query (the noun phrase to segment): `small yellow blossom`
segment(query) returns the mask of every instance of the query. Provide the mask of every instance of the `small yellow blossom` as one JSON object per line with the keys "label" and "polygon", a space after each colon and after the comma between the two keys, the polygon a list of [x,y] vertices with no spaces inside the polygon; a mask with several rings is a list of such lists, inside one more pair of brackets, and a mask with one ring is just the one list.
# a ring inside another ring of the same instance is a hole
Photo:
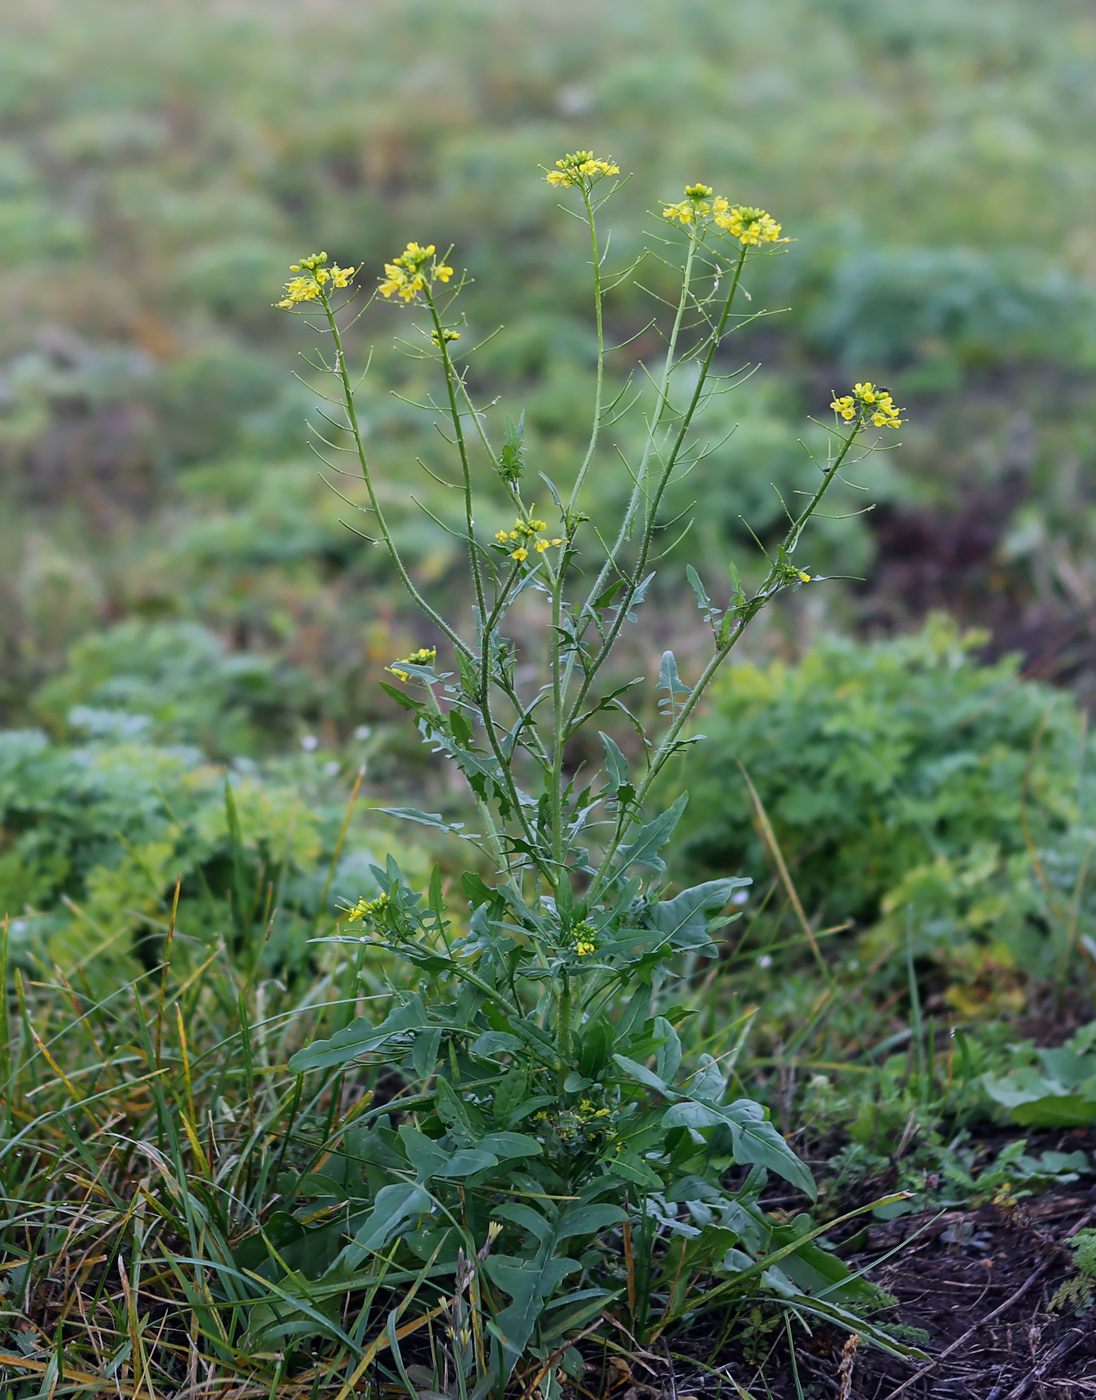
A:
{"label": "small yellow blossom", "polygon": [[762,209],[745,206],[729,206],[714,212],[714,223],[720,228],[728,232],[744,246],[757,246],[763,243],[780,243],[789,241],[780,237],[782,225],[775,221]]}
{"label": "small yellow blossom", "polygon": [[667,204],[663,207],[662,216],[667,220],[680,222],[684,226],[689,226],[696,220],[697,216],[709,213],[711,209],[705,204],[695,205],[687,200],[675,203]]}
{"label": "small yellow blossom", "polygon": [[870,420],[875,427],[899,428],[903,420],[900,416],[902,410],[894,404],[890,391],[867,381],[854,384],[853,393],[834,397],[830,406],[845,422]]}
{"label": "small yellow blossom", "polygon": [[410,679],[410,673],[403,668],[409,665],[422,666],[420,667],[430,666],[436,658],[436,648],[422,648],[407,657],[390,665],[386,668],[399,679],[405,682]]}
{"label": "small yellow blossom", "polygon": [[439,346],[443,343],[447,343],[455,341],[461,338],[461,333],[450,329],[443,329],[440,334],[436,331],[432,332],[431,338],[435,346]]}
{"label": "small yellow blossom", "polygon": [[391,902],[388,894],[383,892],[373,899],[368,900],[363,897],[359,899],[357,903],[349,912],[346,921],[351,922],[374,919],[388,908]]}
{"label": "small yellow blossom", "polygon": [[797,572],[799,580],[804,583],[810,582],[812,577],[810,574],[801,570]]}
{"label": "small yellow blossom", "polygon": [[346,288],[356,271],[354,267],[344,268],[335,263],[326,268],[327,252],[321,252],[302,259],[300,263],[291,265],[290,271],[300,274],[285,284],[285,297],[277,303],[278,308],[287,309],[297,304],[314,300],[321,296],[324,287],[329,282],[336,288]]}
{"label": "small yellow blossom", "polygon": [[581,940],[575,944],[575,949],[578,956],[587,956],[595,952],[595,945],[589,941]]}
{"label": "small yellow blossom", "polygon": [[[380,280],[378,289],[385,298],[397,297],[409,303],[422,291],[432,286],[435,281],[448,282],[453,273],[453,268],[437,261],[436,246],[432,244],[424,246],[409,241],[403,253],[384,265],[385,276]],[[446,338],[457,338],[455,334]]]}
{"label": "small yellow blossom", "polygon": [[[521,564],[528,559],[530,547],[538,554],[543,554],[547,549],[560,546],[564,542],[561,537],[550,538],[538,532],[547,530],[547,523],[539,519],[517,520],[513,529],[509,531],[499,530],[494,537],[498,544],[506,548],[510,557]],[[513,549],[508,548],[513,542],[518,546]]]}
{"label": "small yellow blossom", "polygon": [[556,169],[547,171],[545,178],[550,185],[561,188],[579,187],[588,192],[597,182],[606,176],[620,174],[619,167],[614,161],[595,158],[591,151],[578,151],[566,155],[556,162]]}
{"label": "small yellow blossom", "polygon": [[732,235],[745,247],[756,246],[765,243],[781,243],[789,241],[780,237],[782,227],[763,210],[746,206],[732,206],[725,196],[714,194],[712,187],[701,183],[685,187],[686,198],[680,201],[663,203],[662,214],[663,218],[687,228],[695,225],[698,229],[711,222],[719,229]]}
{"label": "small yellow blossom", "polygon": [[[684,191],[686,198],[682,201],[665,203],[661,215],[669,221],[677,221],[684,227],[704,221],[708,215],[712,213],[713,205],[707,202],[713,194],[713,188],[702,183],[686,186]],[[721,199],[723,206],[727,204],[727,200]],[[714,202],[719,204],[721,197]]]}

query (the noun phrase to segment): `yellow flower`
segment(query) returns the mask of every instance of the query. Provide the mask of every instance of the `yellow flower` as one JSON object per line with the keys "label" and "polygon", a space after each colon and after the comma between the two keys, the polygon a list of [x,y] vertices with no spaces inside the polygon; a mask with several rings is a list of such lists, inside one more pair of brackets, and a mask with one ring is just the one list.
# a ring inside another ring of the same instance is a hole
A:
{"label": "yellow flower", "polygon": [[810,582],[812,576],[808,573],[801,570],[797,572],[799,580],[804,583]]}
{"label": "yellow flower", "polygon": [[410,679],[410,673],[403,668],[409,665],[422,666],[430,666],[436,658],[436,648],[421,648],[409,656],[391,664],[386,668],[399,679],[405,682]]}
{"label": "yellow flower", "polygon": [[845,421],[865,421],[869,418],[875,427],[899,428],[903,420],[900,416],[902,410],[894,404],[890,391],[869,381],[855,383],[852,394],[834,397],[830,406]]}
{"label": "yellow flower", "polygon": [[313,300],[321,295],[323,287],[330,281],[334,288],[347,288],[356,268],[342,268],[337,263],[325,268],[328,253],[322,252],[302,258],[299,264],[291,265],[290,271],[300,274],[285,284],[285,297],[276,304],[280,308],[289,308],[296,304]]}
{"label": "yellow flower", "polygon": [[699,183],[694,185],[685,187],[685,195],[691,199],[707,199],[713,195],[713,188],[703,184]]}
{"label": "yellow flower", "polygon": [[285,298],[277,303],[279,308],[288,308],[295,304],[315,299],[319,295],[320,286],[314,279],[308,276],[299,276],[290,280],[285,286]]}
{"label": "yellow flower", "polygon": [[447,282],[453,273],[453,268],[437,262],[435,244],[423,246],[409,241],[403,253],[394,258],[392,262],[384,264],[385,277],[379,281],[378,291],[386,298],[397,296],[406,302],[413,300],[419,292],[430,286],[436,281]]}
{"label": "yellow flower", "polygon": [[663,206],[662,215],[667,220],[680,222],[684,227],[693,223],[698,213],[705,214],[709,212],[708,207],[704,205],[697,206],[686,200]]}
{"label": "yellow flower", "polygon": [[431,338],[435,346],[439,346],[443,343],[449,343],[461,338],[461,333],[450,329],[443,329],[439,337],[438,331],[432,332]]}
{"label": "yellow flower", "polygon": [[561,188],[578,187],[588,192],[595,184],[606,176],[620,174],[618,165],[611,160],[597,159],[591,151],[579,151],[568,154],[556,161],[556,169],[546,172],[545,179],[551,186]]}
{"label": "yellow flower", "polygon": [[589,955],[595,952],[595,945],[591,942],[581,940],[575,944],[576,953],[581,957]]}
{"label": "yellow flower", "polygon": [[391,901],[388,894],[383,892],[372,900],[367,900],[363,897],[359,899],[357,903],[348,913],[347,921],[352,922],[374,918],[385,911],[389,906]]}
{"label": "yellow flower", "polygon": [[780,237],[782,225],[776,222],[764,210],[747,206],[730,206],[715,213],[714,221],[718,227],[728,232],[744,246],[757,246],[763,243],[776,243],[789,241]]}
{"label": "yellow flower", "polygon": [[534,518],[526,520],[518,518],[512,531],[499,530],[495,535],[496,542],[508,549],[511,542],[518,542],[518,547],[510,552],[510,557],[521,563],[528,559],[530,546],[539,554],[543,554],[548,548],[560,546],[563,542],[561,537],[549,538],[538,533],[547,529],[547,522]]}

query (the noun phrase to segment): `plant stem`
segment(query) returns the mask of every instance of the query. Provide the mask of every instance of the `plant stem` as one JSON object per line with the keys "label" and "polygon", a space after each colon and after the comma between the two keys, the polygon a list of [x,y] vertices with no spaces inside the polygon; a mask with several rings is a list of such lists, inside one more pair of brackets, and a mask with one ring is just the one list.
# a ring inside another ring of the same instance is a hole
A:
{"label": "plant stem", "polygon": [[356,410],[354,395],[346,365],[346,357],[337,321],[328,297],[321,289],[322,303],[336,353],[336,367],[334,372],[340,380],[349,429],[354,440],[360,467],[381,536],[403,584],[415,603],[466,657],[472,658],[472,650],[446,621],[426,600],[413,583],[389,531],[376,491],[368,463]]}
{"label": "plant stem", "polygon": [[[785,568],[782,563],[794,548],[806,523],[817,508],[863,427],[863,420],[857,419],[834,462],[825,469],[823,479],[807,506],[789,528],[777,561],[773,564],[763,585],[745,607],[726,640],[718,646],[650,762],[646,776],[637,791],[632,810],[640,813],[652,787],[665,764],[676,750],[682,731],[710,683],[757,612],[785,586]],[[610,870],[611,862],[625,835],[636,822],[619,823],[587,896],[591,903],[595,901]]]}
{"label": "plant stem", "polygon": [[657,485],[647,507],[647,518],[638,559],[625,588],[619,608],[600,649],[589,665],[568,718],[568,723],[573,722],[593,682],[616,642],[642,579],[657,523],[657,512],[677,463],[693,418],[701,401],[714,358],[729,319],[749,249],[744,245],[739,255],[731,284],[718,321],[710,337],[708,346],[689,405],[682,417],[673,447],[664,463]]}
{"label": "plant stem", "polygon": [[594,214],[588,189],[584,187],[582,191],[590,233],[595,294],[595,309],[597,344],[596,387],[591,433],[587,449],[569,498],[568,516],[574,511],[583,485],[595,452],[600,432],[603,401],[605,347],[603,317],[603,293],[601,273],[601,261]]}

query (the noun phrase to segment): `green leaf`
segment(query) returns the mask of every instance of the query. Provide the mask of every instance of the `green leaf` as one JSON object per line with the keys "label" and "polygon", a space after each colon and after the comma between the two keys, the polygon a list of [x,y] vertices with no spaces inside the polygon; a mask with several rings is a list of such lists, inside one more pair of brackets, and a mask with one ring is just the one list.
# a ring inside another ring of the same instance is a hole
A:
{"label": "green leaf", "polygon": [[422,1182],[427,1180],[449,1161],[451,1153],[417,1129],[405,1123],[397,1130],[400,1140],[408,1159]]}
{"label": "green leaf", "polygon": [[735,1102],[722,1111],[731,1127],[732,1135],[732,1151],[736,1162],[740,1164],[756,1164],[771,1170],[802,1191],[812,1200],[817,1196],[817,1189],[812,1175],[807,1167],[795,1154],[773,1124],[764,1117],[764,1109],[758,1103],[742,1099]]}
{"label": "green leaf", "polygon": [[541,1155],[543,1148],[537,1140],[527,1135],[514,1132],[504,1131],[490,1133],[482,1139],[478,1145],[496,1154],[500,1159],[513,1159]]}
{"label": "green leaf", "polygon": [[698,573],[692,565],[686,565],[686,577],[696,598],[698,607],[707,622],[712,625],[721,615],[722,610],[714,607],[703,583]]}
{"label": "green leaf", "polygon": [[681,1096],[657,1074],[638,1062],[619,1054],[613,1054],[613,1060],[629,1077],[654,1090],[672,1101],[677,1099]]}
{"label": "green leaf", "polygon": [[459,1150],[454,1154],[436,1171],[437,1175],[448,1178],[470,1176],[483,1169],[498,1165],[499,1158],[492,1152],[477,1146],[472,1148]]}
{"label": "green leaf", "polygon": [[396,687],[382,680],[380,686],[400,707],[409,712],[417,714],[423,711],[425,707],[422,702],[415,699]]}
{"label": "green leaf", "polygon": [[628,782],[628,762],[624,754],[613,740],[603,732],[597,731],[605,749],[606,765],[609,774],[611,790],[617,791]]}
{"label": "green leaf", "polygon": [[583,1235],[593,1235],[616,1224],[620,1224],[628,1218],[627,1213],[621,1207],[605,1203],[570,1206],[560,1218],[556,1233],[558,1240]]}
{"label": "green leaf", "polygon": [[669,841],[687,805],[688,794],[682,794],[669,809],[640,828],[634,841],[620,848],[617,854],[618,868],[623,870],[632,865],[644,865],[660,871],[665,869],[665,864],[657,854]]}
{"label": "green leaf", "polygon": [[1096,1122],[1096,1095],[1092,1095],[1087,1084],[1070,1089],[1058,1081],[1047,1078],[1035,1066],[1026,1066],[1012,1071],[1002,1078],[987,1073],[981,1077],[988,1096],[1007,1107],[1012,1120],[1024,1126],[1041,1127],[1063,1127],[1088,1126]]}
{"label": "green leaf", "polygon": [[360,1055],[379,1049],[394,1036],[408,1031],[430,1029],[425,1009],[420,999],[415,995],[405,1003],[397,1007],[378,1026],[373,1026],[364,1018],[357,1018],[330,1039],[319,1041],[298,1051],[288,1062],[292,1073],[302,1073],[310,1070],[342,1066]]}
{"label": "green leaf", "polygon": [[634,1154],[622,1152],[611,1159],[605,1158],[601,1164],[607,1172],[645,1188],[659,1190],[664,1184],[656,1172]]}
{"label": "green leaf", "polygon": [[521,1202],[508,1202],[492,1207],[491,1213],[494,1218],[510,1221],[525,1230],[540,1243],[544,1243],[548,1238],[552,1230],[552,1223],[533,1208]]}
{"label": "green leaf", "polygon": [[691,1100],[683,1100],[672,1105],[662,1117],[663,1128],[686,1127],[701,1130],[725,1124],[731,1128],[733,1160],[742,1165],[757,1164],[773,1171],[813,1199],[816,1195],[816,1187],[810,1171],[795,1154],[773,1124],[766,1119],[761,1105],[749,1100],[739,1100],[724,1108]]}
{"label": "green leaf", "polygon": [[585,1078],[596,1079],[608,1064],[615,1040],[615,1030],[606,1017],[598,1016],[589,1021],[582,1027],[579,1039],[579,1071]]}
{"label": "green leaf", "polygon": [[618,578],[607,587],[593,602],[593,608],[600,610],[609,607],[619,591],[625,586],[624,578]]}
{"label": "green leaf", "polygon": [[390,816],[422,824],[449,834],[460,836],[470,840],[470,835],[463,831],[464,823],[453,823],[446,821],[439,813],[429,813],[413,808],[388,808],[382,807],[373,810]]}
{"label": "green leaf", "polygon": [[412,1063],[419,1078],[425,1080],[432,1074],[437,1063],[442,1031],[440,1027],[434,1028],[416,1033],[412,1049]]}
{"label": "green leaf", "polygon": [[421,1186],[404,1183],[383,1186],[377,1193],[373,1209],[345,1251],[345,1256],[353,1268],[366,1253],[384,1249],[407,1222],[429,1211],[432,1205],[432,1198]]}
{"label": "green leaf", "polygon": [[485,1031],[468,1047],[473,1054],[485,1056],[501,1053],[508,1053],[512,1054],[522,1049],[523,1043],[520,1038],[507,1032],[495,1031]]}
{"label": "green leaf", "polygon": [[708,928],[710,921],[718,916],[726,905],[735,889],[753,883],[749,878],[731,877],[706,882],[683,891],[673,899],[659,902],[650,911],[649,916],[653,925],[669,938],[674,947],[684,949],[712,946]]}
{"label": "green leaf", "polygon": [[498,1081],[493,1100],[493,1113],[495,1122],[509,1127],[513,1112],[522,1104],[526,1096],[528,1085],[528,1078],[524,1071],[515,1068],[511,1070]]}
{"label": "green leaf", "polygon": [[491,1280],[514,1300],[512,1304],[498,1313],[488,1326],[502,1344],[504,1356],[504,1380],[508,1378],[531,1339],[544,1303],[563,1279],[581,1267],[577,1260],[545,1258],[550,1241],[545,1242],[535,1259],[488,1254],[483,1266]]}
{"label": "green leaf", "polygon": [[458,1139],[468,1141],[474,1138],[471,1120],[465,1105],[448,1080],[439,1076],[435,1084],[436,1110],[439,1118],[453,1130]]}
{"label": "green leaf", "polygon": [[668,715],[673,713],[679,696],[686,697],[692,694],[692,689],[681,681],[673,652],[667,649],[662,656],[657,687],[658,692],[666,692],[667,699],[659,702],[663,713]]}
{"label": "green leaf", "polygon": [[679,1070],[682,1058],[682,1047],[676,1031],[669,1021],[660,1016],[656,1018],[654,1027],[656,1036],[665,1041],[656,1051],[656,1072],[660,1079],[667,1084],[672,1084]]}

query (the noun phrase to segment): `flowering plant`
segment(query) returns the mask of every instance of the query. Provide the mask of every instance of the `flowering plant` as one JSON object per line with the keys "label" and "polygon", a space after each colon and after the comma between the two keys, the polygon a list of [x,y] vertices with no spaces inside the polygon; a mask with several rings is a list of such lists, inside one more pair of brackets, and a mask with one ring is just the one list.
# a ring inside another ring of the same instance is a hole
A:
{"label": "flowering plant", "polygon": [[[430,645],[390,665],[388,692],[431,746],[462,773],[476,804],[478,831],[418,809],[392,809],[395,815],[460,837],[480,853],[461,883],[468,909],[458,926],[437,873],[427,890],[413,891],[394,862],[375,872],[383,892],[352,907],[338,937],[388,951],[433,980],[399,996],[379,1024],[364,1018],[294,1056],[294,1070],[339,1072],[364,1059],[398,1068],[405,1088],[388,1102],[362,1111],[342,1150],[361,1166],[339,1267],[362,1280],[421,1275],[423,1292],[448,1318],[448,1360],[460,1394],[505,1382],[522,1365],[527,1389],[557,1390],[561,1370],[580,1373],[575,1341],[610,1314],[644,1343],[696,1306],[697,1280],[709,1280],[708,1302],[768,1283],[805,1308],[831,1317],[864,1293],[836,1261],[810,1243],[817,1231],[774,1223],[757,1204],[770,1171],[811,1199],[812,1176],[756,1102],[726,1096],[748,1019],[690,1058],[680,1032],[692,1013],[682,967],[717,954],[714,938],[743,879],[731,875],[667,896],[664,854],[687,799],[649,810],[667,763],[700,738],[690,728],[701,698],[755,615],[781,593],[815,583],[795,559],[803,532],[844,465],[874,449],[868,429],[900,422],[889,395],[867,383],[833,402],[832,449],[756,591],[746,591],[733,568],[727,594],[714,601],[694,568],[685,572],[712,641],[699,673],[686,681],[668,650],[652,683],[661,700],[655,733],[634,715],[626,686],[610,680],[609,662],[651,584],[664,493],[701,451],[696,430],[710,396],[729,387],[715,367],[720,346],[750,318],[737,309],[746,262],[788,242],[772,216],[693,184],[661,213],[683,242],[677,293],[639,460],[622,463],[633,485],[621,517],[600,521],[591,480],[604,427],[624,409],[605,393],[604,264],[596,213],[619,185],[617,164],[580,150],[545,172],[549,185],[577,198],[590,240],[598,355],[589,443],[567,484],[551,480],[528,461],[522,425],[507,418],[504,442],[491,437],[488,411],[473,398],[455,309],[462,282],[434,245],[412,243],[386,266],[374,293],[418,312],[423,354],[434,358],[454,452],[474,610],[471,622],[440,612],[417,587],[391,531],[363,441],[342,334],[341,270],[307,258],[280,305],[318,313],[335,352],[316,366],[331,377],[365,485],[370,533],[382,543],[430,633]],[[505,630],[507,618],[534,598],[549,616],[540,657],[521,656]],[[595,771],[573,762],[576,735],[594,729],[603,758]],[[495,500],[476,500],[474,454],[494,467]],[[608,732],[621,717],[639,734],[631,754]],[[553,505],[539,512],[526,493],[531,480]],[[515,523],[492,530],[479,522],[502,509]],[[731,1166],[746,1169],[735,1187],[727,1184]]]}

